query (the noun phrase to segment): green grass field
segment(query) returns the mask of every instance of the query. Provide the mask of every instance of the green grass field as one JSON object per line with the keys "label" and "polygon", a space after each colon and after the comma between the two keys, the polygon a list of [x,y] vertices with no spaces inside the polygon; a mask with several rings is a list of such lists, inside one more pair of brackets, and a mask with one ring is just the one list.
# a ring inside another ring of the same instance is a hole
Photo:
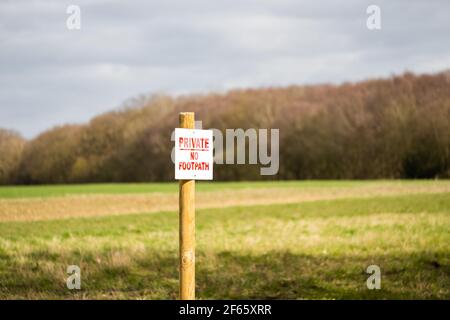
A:
{"label": "green grass field", "polygon": [[[450,299],[450,181],[317,181],[307,182],[197,183],[196,253],[197,299]],[[59,299],[176,299],[178,292],[178,240],[177,183],[155,184],[115,184],[58,186],[0,187],[0,298]],[[366,268],[373,263],[381,268],[381,290],[368,290],[366,286]],[[81,290],[69,290],[66,286],[66,267],[77,264],[81,269]]]}

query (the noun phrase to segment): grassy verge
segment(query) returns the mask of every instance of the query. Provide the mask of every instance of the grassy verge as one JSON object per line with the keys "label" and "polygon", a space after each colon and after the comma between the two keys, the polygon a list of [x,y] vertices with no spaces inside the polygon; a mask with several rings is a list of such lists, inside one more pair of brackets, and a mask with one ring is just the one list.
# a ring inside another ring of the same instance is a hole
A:
{"label": "grassy verge", "polygon": [[[435,298],[450,299],[450,193],[437,193],[365,198],[353,198],[315,201],[300,203],[231,207],[197,210],[197,294],[200,299],[257,299],[313,299],[411,298],[424,299]],[[0,223],[0,298],[134,298],[159,299],[176,298],[178,287],[177,255],[178,241],[178,219],[176,211],[141,214]],[[65,287],[67,265],[80,265],[82,276],[82,291],[71,291]],[[366,267],[372,264],[380,265],[382,272],[382,290],[366,289]]]}
{"label": "grassy verge", "polygon": [[[91,184],[69,185],[47,185],[15,186],[0,186],[0,198],[6,198],[54,197],[75,195],[98,194],[130,194],[153,193],[173,193],[178,191],[178,183],[139,183],[113,184]],[[353,188],[372,186],[380,187],[387,186],[424,186],[449,185],[449,180],[438,180],[434,181],[426,180],[401,180],[397,181],[387,180],[359,181],[338,181],[334,180],[326,181],[290,181],[252,182],[215,182],[197,181],[197,191],[202,192],[228,190],[257,189],[260,188],[308,188],[330,190],[330,189]]]}

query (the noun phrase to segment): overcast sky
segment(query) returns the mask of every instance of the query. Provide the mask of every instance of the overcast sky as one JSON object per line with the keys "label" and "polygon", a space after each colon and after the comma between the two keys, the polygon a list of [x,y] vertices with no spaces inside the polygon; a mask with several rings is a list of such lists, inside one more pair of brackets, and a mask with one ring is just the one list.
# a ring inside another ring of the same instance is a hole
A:
{"label": "overcast sky", "polygon": [[[435,72],[450,68],[450,0],[436,1],[369,1],[229,0],[218,1],[206,0],[122,1],[0,0],[0,127],[15,129],[29,138],[57,124],[85,122],[97,114],[119,107],[126,100],[142,94],[163,93],[180,94],[222,91],[235,88],[352,81],[401,73],[406,70],[417,72]],[[366,26],[367,8],[372,3],[381,8],[381,30],[369,30]],[[70,30],[66,27],[67,7],[73,4],[81,8],[81,30]]]}

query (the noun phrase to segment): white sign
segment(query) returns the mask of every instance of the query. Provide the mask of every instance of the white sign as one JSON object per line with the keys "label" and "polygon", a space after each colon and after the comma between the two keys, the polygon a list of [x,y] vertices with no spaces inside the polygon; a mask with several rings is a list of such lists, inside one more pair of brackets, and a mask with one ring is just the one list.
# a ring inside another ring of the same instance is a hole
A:
{"label": "white sign", "polygon": [[189,180],[193,179],[198,180],[213,180],[213,134],[212,130],[202,130],[175,128],[175,179],[182,180]]}

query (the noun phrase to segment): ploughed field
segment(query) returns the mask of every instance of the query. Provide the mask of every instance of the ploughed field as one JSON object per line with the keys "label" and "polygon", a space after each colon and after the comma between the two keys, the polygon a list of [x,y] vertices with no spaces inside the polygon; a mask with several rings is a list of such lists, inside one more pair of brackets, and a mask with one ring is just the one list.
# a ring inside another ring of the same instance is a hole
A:
{"label": "ploughed field", "polygon": [[[196,255],[197,299],[425,299],[450,299],[450,181],[439,181],[349,181],[263,182],[197,182],[196,207],[196,230],[197,248]],[[0,187],[0,298],[67,299],[176,299],[178,294],[178,185],[174,183],[153,183],[149,184],[103,184],[56,186]],[[369,290],[366,285],[368,265],[378,265],[381,269],[381,290]],[[78,265],[81,271],[81,290],[69,290],[66,285],[68,265]]]}

